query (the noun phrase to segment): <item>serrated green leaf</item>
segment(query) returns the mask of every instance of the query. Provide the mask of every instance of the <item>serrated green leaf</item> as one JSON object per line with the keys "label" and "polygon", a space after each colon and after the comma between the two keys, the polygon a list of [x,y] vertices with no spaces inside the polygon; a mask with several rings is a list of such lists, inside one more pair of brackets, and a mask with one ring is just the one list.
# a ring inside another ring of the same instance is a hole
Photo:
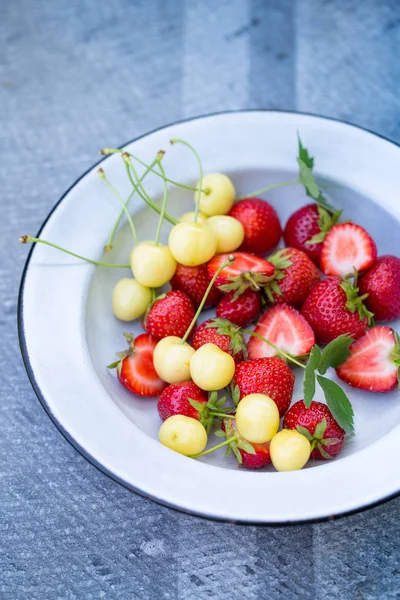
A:
{"label": "serrated green leaf", "polygon": [[296,158],[299,166],[299,178],[300,182],[306,189],[306,194],[316,200],[320,195],[320,191],[317,183],[316,182],[311,169],[301,158]]}
{"label": "serrated green leaf", "polygon": [[311,442],[313,440],[313,436],[310,433],[307,428],[303,427],[298,425],[297,427],[296,425],[296,430],[304,436]]}
{"label": "serrated green leaf", "polygon": [[314,158],[309,155],[308,151],[303,145],[300,137],[298,133],[297,135],[298,139],[298,151],[299,157],[306,165],[308,168],[312,169],[314,165]]}
{"label": "serrated green leaf", "polygon": [[317,374],[317,379],[325,395],[326,402],[334,418],[342,429],[351,436],[354,435],[354,414],[352,406],[342,388],[333,381]]}
{"label": "serrated green leaf", "polygon": [[308,408],[311,403],[315,393],[315,371],[319,366],[321,358],[321,352],[318,346],[314,345],[311,351],[305,370],[303,384],[304,405]]}
{"label": "serrated green leaf", "polygon": [[321,356],[321,361],[318,370],[320,374],[324,375],[329,367],[336,368],[343,364],[350,355],[349,349],[354,340],[347,333],[339,336],[328,344],[324,349]]}

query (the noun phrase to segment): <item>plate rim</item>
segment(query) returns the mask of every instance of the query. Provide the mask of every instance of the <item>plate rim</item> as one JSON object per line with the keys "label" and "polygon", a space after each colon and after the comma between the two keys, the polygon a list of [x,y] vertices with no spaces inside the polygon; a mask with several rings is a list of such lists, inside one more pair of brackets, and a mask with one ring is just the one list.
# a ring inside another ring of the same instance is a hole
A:
{"label": "plate rim", "polygon": [[[103,465],[77,442],[60,421],[56,418],[46,400],[35,377],[26,342],[24,322],[23,300],[26,276],[36,245],[32,245],[25,262],[21,277],[18,295],[17,320],[17,327],[19,344],[24,366],[33,389],[43,409],[62,435],[71,445],[82,456],[99,471],[126,489],[137,494],[142,497],[153,501],[162,506],[207,520],[247,525],[253,525],[269,527],[276,527],[291,526],[320,523],[335,520],[363,512],[386,503],[400,495],[400,490],[371,503],[326,517],[306,518],[287,521],[264,522],[240,519],[234,520],[216,515],[205,514],[198,511],[179,506],[144,491],[129,482],[118,476]],[[206,118],[231,114],[250,113],[274,113],[306,116],[344,124],[358,130],[366,132],[387,142],[400,149],[400,144],[391,139],[368,128],[353,123],[344,119],[330,117],[316,113],[303,111],[278,109],[248,108],[212,112],[180,119],[160,126],[145,132],[117,147],[121,149],[145,137],[173,126]],[[77,178],[66,190],[52,208],[42,223],[36,235],[38,237],[54,213],[75,186],[90,172],[108,158],[104,156],[94,163]]]}

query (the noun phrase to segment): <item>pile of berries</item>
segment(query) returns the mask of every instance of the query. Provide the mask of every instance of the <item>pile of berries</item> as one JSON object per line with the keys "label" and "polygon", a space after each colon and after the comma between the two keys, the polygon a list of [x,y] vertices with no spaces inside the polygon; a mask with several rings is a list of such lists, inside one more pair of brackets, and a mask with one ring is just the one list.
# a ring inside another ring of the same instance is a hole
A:
{"label": "pile of berries", "polygon": [[[313,160],[299,141],[299,180],[313,201],[291,215],[284,229],[272,204],[251,194],[237,199],[233,183],[225,174],[215,173],[201,176],[195,187],[174,183],[194,192],[195,210],[176,219],[167,213],[168,183],[161,161],[164,153],[160,153],[139,179],[132,160],[140,160],[127,153],[121,153],[134,189],[161,216],[155,240],[135,243],[128,262],[134,276],[122,278],[113,289],[112,306],[116,318],[128,322],[141,318],[144,333],[136,337],[126,333],[128,347],[109,368],[116,368],[120,383],[135,395],[158,398],[158,412],[162,422],[159,437],[162,444],[186,456],[200,457],[225,447],[227,457],[231,452],[242,466],[253,470],[271,463],[279,471],[299,470],[311,459],[333,459],[342,449],[346,434],[354,435],[353,409],[343,389],[324,374],[333,367],[339,379],[353,387],[374,392],[388,392],[398,385],[400,346],[397,334],[387,325],[375,325],[375,320],[386,322],[400,317],[400,257],[378,256],[375,242],[364,228],[352,222],[340,222],[341,212],[330,207],[312,174]],[[150,198],[142,182],[148,172],[155,172],[164,180],[164,194],[161,208]],[[303,398],[291,405],[296,372],[303,372]],[[172,224],[167,246],[160,243],[161,224],[166,220]],[[201,312],[214,308],[216,314],[197,325]],[[213,446],[207,446],[212,431],[223,440]],[[313,400],[319,385],[327,403]],[[136,240],[136,232],[125,202],[124,209]],[[51,243],[24,235],[21,241]],[[195,150],[183,140],[172,141],[187,146],[201,163]],[[110,251],[116,226],[105,247]],[[276,250],[282,236],[286,246]],[[168,283],[170,290],[156,292]],[[105,155],[120,151],[106,148]],[[100,176],[112,188],[101,169]]]}

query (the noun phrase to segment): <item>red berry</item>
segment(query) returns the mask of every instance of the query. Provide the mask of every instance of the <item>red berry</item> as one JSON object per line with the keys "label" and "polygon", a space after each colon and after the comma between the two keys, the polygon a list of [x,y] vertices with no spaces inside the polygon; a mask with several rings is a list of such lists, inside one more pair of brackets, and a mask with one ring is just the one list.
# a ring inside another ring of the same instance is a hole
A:
{"label": "red berry", "polygon": [[318,342],[328,343],[340,335],[347,333],[356,339],[364,334],[372,315],[367,310],[357,293],[357,289],[348,280],[342,280],[338,277],[329,277],[316,285],[304,303],[301,313],[313,329]]}
{"label": "red berry", "polygon": [[216,310],[217,317],[224,318],[241,327],[243,327],[254,321],[260,313],[261,309],[261,293],[256,291],[249,290],[245,292],[237,298],[235,300],[233,293],[223,295],[218,304]]}
{"label": "red berry", "polygon": [[243,360],[243,351],[246,351],[246,346],[242,335],[238,327],[234,325],[229,321],[225,319],[218,319],[210,319],[206,321],[198,327],[192,341],[192,346],[195,350],[208,343],[212,343],[232,356],[237,364]]}
{"label": "red berry", "polygon": [[273,265],[267,260],[245,252],[233,252],[229,254],[220,254],[213,257],[207,264],[209,278],[210,280],[225,261],[231,256],[235,256],[235,261],[226,267],[220,272],[215,281],[214,286],[227,293],[235,292],[236,297],[243,293],[248,289],[259,290],[261,286],[269,282],[274,273],[275,269]]}
{"label": "red berry", "polygon": [[281,416],[285,413],[290,404],[293,392],[295,377],[292,371],[284,361],[276,357],[269,358],[261,358],[240,363],[237,367],[234,378],[234,387],[238,386],[241,399],[251,393],[262,393],[271,397],[277,405]]}
{"label": "red berry", "polygon": [[266,294],[271,303],[278,304],[288,304],[300,308],[303,304],[310,292],[320,280],[320,276],[317,268],[304,252],[295,248],[285,248],[278,251],[268,259],[275,267],[274,279],[269,283],[265,287]]}
{"label": "red berry", "polygon": [[[332,415],[327,405],[312,400],[310,407],[308,409],[302,400],[297,402],[289,409],[284,418],[283,427],[289,429],[295,429],[302,428],[308,432],[306,436],[309,440],[313,448],[311,458],[324,460],[332,458],[338,454],[342,448],[344,442],[345,434],[344,430],[340,427]],[[299,432],[306,433],[304,430]]]}
{"label": "red berry", "polygon": [[[240,447],[240,441],[232,443],[231,447],[239,463],[245,468],[254,470],[255,469],[260,469],[271,462],[270,453],[270,442],[259,444],[250,443],[246,441],[245,443],[253,448],[254,453],[247,452],[247,451]],[[222,432],[223,430],[227,439],[237,435],[240,440],[240,437],[237,431],[235,419],[224,419],[221,425]]]}
{"label": "red berry", "polygon": [[136,339],[130,334],[124,334],[128,341],[129,347],[127,351],[123,353],[121,359],[117,362],[109,366],[109,368],[117,368],[117,376],[122,385],[131,392],[137,395],[153,397],[159,395],[167,385],[164,381],[159,378],[153,366],[153,355],[157,340],[149,334],[140,334]]}
{"label": "red berry", "polygon": [[[254,331],[276,345],[281,350],[294,356],[301,356],[309,353],[315,343],[315,336],[313,331],[307,321],[296,309],[291,306],[285,305],[277,305],[268,310],[261,318]],[[275,350],[264,341],[254,336],[251,336],[248,343],[248,351],[250,359],[254,359],[273,356],[277,354]]]}
{"label": "red berry", "polygon": [[377,249],[374,241],[364,228],[353,223],[342,223],[333,226],[326,236],[322,246],[320,261],[320,265],[322,270],[325,275],[333,275],[344,276],[353,273],[354,270],[361,271],[366,270],[374,264],[377,256]]}
{"label": "red berry", "polygon": [[192,302],[187,295],[177,289],[160,296],[152,305],[144,319],[142,324],[144,330],[152,335],[158,340],[168,336],[174,336],[183,337],[195,315],[195,309]]}
{"label": "red berry", "polygon": [[400,258],[390,255],[383,255],[376,260],[375,264],[359,277],[358,282],[360,294],[369,294],[364,302],[368,309],[375,314],[374,316],[377,321],[389,321],[400,317]]}
{"label": "red berry", "polygon": [[277,214],[275,210],[267,201],[257,198],[250,198],[241,200],[234,204],[229,214],[241,222],[243,226],[245,233],[244,241],[240,247],[241,251],[262,255],[268,252],[278,244],[282,235],[282,228]]}
{"label": "red berry", "polygon": [[[203,264],[198,266],[186,266],[178,264],[176,271],[170,282],[171,286],[173,290],[179,290],[185,293],[192,301],[196,309],[200,304],[206,291],[210,281],[208,276],[207,265]],[[204,310],[208,309],[216,305],[222,294],[218,289],[213,287],[210,291],[208,295],[204,306]]]}
{"label": "red berry", "polygon": [[356,388],[375,392],[386,393],[398,387],[400,358],[400,345],[397,337],[391,328],[384,326],[377,326],[367,331],[367,333],[354,342],[350,347],[350,355],[347,359],[336,371],[339,377],[348,384]]}
{"label": "red berry", "polygon": [[164,389],[159,398],[157,407],[159,415],[162,421],[174,415],[182,415],[200,420],[199,411],[190,404],[189,398],[205,405],[208,401],[208,393],[202,390],[192,381],[183,382],[169,385]]}
{"label": "red berry", "polygon": [[327,233],[332,226],[338,222],[341,210],[331,216],[324,208],[316,204],[309,204],[301,208],[291,215],[287,223],[283,234],[286,245],[303,251],[317,265],[319,265],[322,243]]}

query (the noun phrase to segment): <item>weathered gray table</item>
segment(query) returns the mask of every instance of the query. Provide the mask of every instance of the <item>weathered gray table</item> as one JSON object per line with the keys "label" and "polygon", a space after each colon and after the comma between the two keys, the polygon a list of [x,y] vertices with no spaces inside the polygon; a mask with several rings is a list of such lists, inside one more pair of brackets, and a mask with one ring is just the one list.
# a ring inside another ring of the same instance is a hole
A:
{"label": "weathered gray table", "polygon": [[99,147],[117,145],[159,125],[196,114],[245,107],[269,107],[312,111],[353,121],[400,142],[400,6],[397,0],[297,0],[187,0],[109,0],[105,3],[87,0],[0,0],[0,243],[1,353],[0,454],[0,596],[3,600],[97,598],[198,600],[203,599],[383,599],[400,598],[399,568],[400,499],[394,500],[370,511],[334,522],[287,528],[244,527],[204,521],[168,510],[130,493],[97,471],[68,444],[47,417],[31,389],[20,356],[16,332],[17,289],[27,250],[16,244],[19,234],[36,232],[45,216],[65,189],[98,158]]}

